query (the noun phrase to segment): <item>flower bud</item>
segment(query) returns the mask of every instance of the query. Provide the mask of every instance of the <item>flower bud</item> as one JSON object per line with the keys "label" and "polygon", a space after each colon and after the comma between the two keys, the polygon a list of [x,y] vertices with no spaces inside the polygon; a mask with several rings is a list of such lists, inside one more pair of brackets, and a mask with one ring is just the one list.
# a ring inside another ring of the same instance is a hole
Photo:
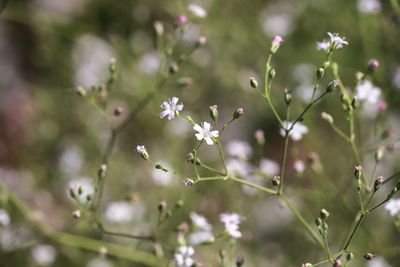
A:
{"label": "flower bud", "polygon": [[325,61],[322,65],[323,68],[325,69],[329,68],[330,64],[330,61]]}
{"label": "flower bud", "polygon": [[156,170],[157,169],[164,171],[162,172],[169,172],[167,171],[169,170],[164,167],[159,163],[158,163],[154,166]]}
{"label": "flower bud", "polygon": [[99,169],[98,172],[98,177],[101,179],[103,179],[105,176],[108,168],[106,164],[102,164]]}
{"label": "flower bud", "polygon": [[268,76],[269,74],[269,79],[271,80],[275,77],[276,73],[275,69],[273,68],[272,67],[269,71]]}
{"label": "flower bud", "polygon": [[74,187],[70,187],[68,190],[70,197],[74,199],[77,199],[77,193]]}
{"label": "flower bud", "polygon": [[351,261],[354,257],[354,254],[351,252],[346,255],[346,259],[347,261]]}
{"label": "flower bud", "polygon": [[180,78],[179,78],[177,82],[180,87],[184,87],[189,86],[193,83],[193,79],[190,77],[182,77]]}
{"label": "flower bud", "polygon": [[179,27],[179,25],[183,25],[183,24],[187,23],[188,20],[186,15],[181,15],[179,16],[178,16],[176,20],[176,23]]}
{"label": "flower bud", "polygon": [[380,146],[375,153],[375,160],[376,162],[380,162],[383,157],[384,153],[385,146],[384,148],[384,146]]}
{"label": "flower bud", "polygon": [[238,108],[237,108],[233,115],[233,119],[237,119],[241,117],[244,113],[244,109],[240,107]]}
{"label": "flower bud", "polygon": [[[194,155],[191,151],[191,153],[188,153],[188,155],[186,157],[187,162],[194,164]],[[197,157],[196,158],[196,165],[200,165],[201,163],[200,159]]]}
{"label": "flower bud", "polygon": [[259,145],[264,145],[265,143],[265,135],[263,130],[260,129],[256,131],[254,135],[256,140]]}
{"label": "flower bud", "polygon": [[177,63],[176,62],[172,62],[169,67],[169,72],[170,74],[174,74],[178,72],[179,71],[179,67]]}
{"label": "flower bud", "polygon": [[360,82],[364,79],[365,75],[363,72],[357,71],[355,74],[356,79],[359,83]]}
{"label": "flower bud", "polygon": [[195,124],[194,120],[189,116],[186,116],[186,118],[190,123]]}
{"label": "flower bud", "polygon": [[123,108],[121,107],[117,107],[113,110],[115,111],[113,112],[115,116],[120,116],[123,112]]}
{"label": "flower bud", "polygon": [[340,82],[339,80],[333,80],[327,87],[326,91],[328,92],[332,92],[333,91],[339,86]]}
{"label": "flower bud", "polygon": [[368,67],[368,71],[372,72],[375,71],[378,67],[379,69],[380,64],[378,60],[374,59],[373,59],[369,61]]}
{"label": "flower bud", "polygon": [[370,260],[369,261],[374,259],[375,257],[375,255],[371,253],[366,253],[365,255],[364,253],[364,257],[366,260]]}
{"label": "flower bud", "polygon": [[81,211],[79,210],[75,210],[72,214],[73,218],[78,219],[81,217]]}
{"label": "flower bud", "polygon": [[374,184],[374,190],[377,191],[384,182],[385,180],[383,176],[378,176],[375,181]]}
{"label": "flower bud", "polygon": [[159,213],[162,213],[165,209],[167,205],[168,204],[164,201],[161,201],[158,205],[158,209]]}
{"label": "flower bud", "polygon": [[116,62],[117,62],[115,57],[112,57],[110,60],[109,70],[112,74],[116,72]]}
{"label": "flower bud", "polygon": [[163,23],[159,21],[155,21],[153,24],[153,26],[157,35],[158,36],[162,36],[164,33],[164,27]]}
{"label": "flower bud", "polygon": [[317,78],[318,80],[322,79],[323,75],[324,77],[324,72],[325,72],[324,68],[318,68],[317,73]]}
{"label": "flower bud", "polygon": [[216,105],[211,106],[209,108],[210,116],[215,123],[218,119],[219,114],[218,111],[218,106]]}
{"label": "flower bud", "polygon": [[149,159],[149,155],[145,147],[146,146],[139,146],[139,144],[136,148],[136,150],[141,156],[144,160],[148,160]]}
{"label": "flower bud", "polygon": [[244,258],[243,256],[239,256],[238,258],[237,256],[236,263],[236,267],[242,267],[244,264]]}
{"label": "flower bud", "polygon": [[292,99],[292,96],[288,89],[285,89],[284,94],[284,99],[286,104],[289,105]]}
{"label": "flower bud", "polygon": [[280,46],[283,44],[284,40],[281,36],[277,35],[277,37],[276,35],[272,41],[272,44],[270,50],[270,51],[272,54],[276,53]]}
{"label": "flower bud", "polygon": [[303,267],[313,267],[313,264],[309,263],[304,263],[300,266]]}
{"label": "flower bud", "polygon": [[194,181],[192,179],[188,178],[184,179],[183,182],[184,186],[189,187],[193,186],[194,185]]}
{"label": "flower bud", "polygon": [[254,77],[250,77],[249,80],[250,80],[250,84],[252,88],[257,89],[258,87],[258,82]]}
{"label": "flower bud", "polygon": [[108,254],[108,250],[105,246],[101,246],[103,247],[100,247],[99,251],[99,255],[100,257],[104,257]]}
{"label": "flower bud", "polygon": [[319,226],[323,223],[322,222],[321,218],[317,218],[315,221],[315,223],[318,227]]}
{"label": "flower bud", "polygon": [[75,90],[78,95],[82,96],[86,96],[87,94],[86,88],[85,90],[82,86],[77,86]]}
{"label": "flower bud", "polygon": [[330,215],[328,211],[325,209],[321,209],[320,214],[320,216],[322,220],[326,220],[329,216]]}
{"label": "flower bud", "polygon": [[359,106],[359,102],[357,96],[354,96],[351,102],[351,106],[354,110],[358,108]]}
{"label": "flower bud", "polygon": [[272,179],[272,184],[275,186],[279,186],[280,184],[280,180],[281,180],[280,176],[274,176]]}
{"label": "flower bud", "polygon": [[207,42],[207,37],[203,36],[200,36],[197,41],[197,45],[202,46],[204,46]]}
{"label": "flower bud", "polygon": [[86,197],[87,202],[89,202],[93,200],[93,196],[90,194],[89,193]]}
{"label": "flower bud", "polygon": [[362,176],[362,169],[361,165],[357,165],[356,164],[355,169],[354,175],[357,180],[359,180]]}
{"label": "flower bud", "polygon": [[341,267],[342,265],[342,263],[340,259],[338,259],[334,261],[333,266],[334,267]]}
{"label": "flower bud", "polygon": [[333,117],[329,114],[325,112],[322,112],[321,114],[321,118],[326,121],[330,124],[333,124],[334,122]]}

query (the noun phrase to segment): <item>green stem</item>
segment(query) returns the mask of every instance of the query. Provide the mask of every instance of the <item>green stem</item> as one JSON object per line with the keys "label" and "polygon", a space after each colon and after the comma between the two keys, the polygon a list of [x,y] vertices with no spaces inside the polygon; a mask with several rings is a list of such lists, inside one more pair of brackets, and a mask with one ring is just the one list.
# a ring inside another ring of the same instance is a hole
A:
{"label": "green stem", "polygon": [[283,150],[281,158],[281,166],[280,177],[280,181],[278,189],[278,194],[281,194],[283,189],[284,178],[286,166],[287,159],[287,155],[289,139],[289,132],[287,131],[285,131],[285,135],[284,139]]}

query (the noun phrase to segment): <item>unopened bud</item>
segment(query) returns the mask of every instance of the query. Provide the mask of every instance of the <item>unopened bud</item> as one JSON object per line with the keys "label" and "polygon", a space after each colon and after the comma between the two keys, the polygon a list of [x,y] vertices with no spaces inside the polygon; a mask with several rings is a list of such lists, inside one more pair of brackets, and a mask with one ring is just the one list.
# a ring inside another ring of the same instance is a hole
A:
{"label": "unopened bud", "polygon": [[340,80],[333,80],[327,87],[326,91],[328,92],[332,92],[333,91],[339,86],[340,82]]}
{"label": "unopened bud", "polygon": [[324,77],[324,72],[325,72],[324,68],[318,68],[317,73],[317,78],[318,80],[322,79],[323,75]]}
{"label": "unopened bud", "polygon": [[123,112],[123,108],[121,107],[117,107],[113,110],[115,111],[113,112],[115,116],[120,116]]}
{"label": "unopened bud", "polygon": [[274,176],[272,179],[272,184],[275,186],[279,186],[280,184],[280,180],[281,180],[280,176]]}
{"label": "unopened bud", "polygon": [[169,67],[169,70],[170,74],[174,74],[178,72],[179,71],[179,67],[177,63],[176,62],[172,62]]}
{"label": "unopened bud", "polygon": [[101,180],[102,179],[105,177],[107,170],[107,166],[106,164],[102,164],[99,169],[98,172],[98,176]]}
{"label": "unopened bud", "polygon": [[75,90],[78,95],[82,96],[86,96],[87,94],[86,88],[85,90],[82,86],[77,86]]}
{"label": "unopened bud", "polygon": [[233,119],[237,119],[243,115],[244,113],[244,109],[240,107],[238,108],[237,108],[233,115]]}
{"label": "unopened bud", "polygon": [[333,124],[334,122],[333,117],[329,114],[325,112],[322,112],[321,114],[321,118],[326,121],[330,124]]}
{"label": "unopened bud", "polygon": [[384,148],[384,146],[380,146],[375,153],[375,160],[376,162],[380,162],[383,157],[384,153],[385,146]]}
{"label": "unopened bud", "polygon": [[189,226],[187,222],[184,222],[179,225],[178,226],[176,229],[178,232],[185,233],[189,232]]}
{"label": "unopened bud", "polygon": [[383,176],[378,176],[380,177],[377,177],[374,183],[374,190],[377,191],[384,182],[385,180]]}
{"label": "unopened bud", "polygon": [[292,99],[292,96],[289,90],[287,89],[285,89],[284,94],[284,99],[286,104],[289,105]]}
{"label": "unopened bud", "polygon": [[240,256],[238,258],[237,256],[236,263],[236,267],[242,267],[244,264],[244,257]]}
{"label": "unopened bud", "polygon": [[197,44],[200,46],[204,46],[207,42],[207,37],[203,36],[200,36],[198,39]]}
{"label": "unopened bud", "polygon": [[144,160],[148,160],[149,159],[149,155],[145,147],[146,146],[139,146],[139,144],[136,148],[136,150],[141,156]]}
{"label": "unopened bud", "polygon": [[153,26],[157,35],[158,36],[162,36],[164,33],[164,27],[163,23],[159,21],[155,21],[153,24]]}
{"label": "unopened bud", "polygon": [[116,63],[117,61],[115,57],[112,57],[110,60],[110,62],[109,69],[111,73],[115,73],[116,69]]}
{"label": "unopened bud", "polygon": [[304,263],[300,266],[303,267],[313,267],[313,264],[309,263]]}
{"label": "unopened bud", "polygon": [[374,59],[370,60],[370,61],[368,65],[368,71],[372,72],[376,70],[378,67],[379,69],[380,64],[378,60]]}
{"label": "unopened bud", "polygon": [[78,219],[81,217],[81,211],[79,210],[75,210],[72,214],[73,218]]}
{"label": "unopened bud", "polygon": [[257,89],[258,87],[258,82],[254,77],[250,77],[249,80],[250,80],[250,84],[252,88]]}
{"label": "unopened bud", "polygon": [[364,257],[366,260],[370,260],[369,261],[374,259],[375,257],[375,255],[371,253],[366,253],[365,255],[364,253]]}
{"label": "unopened bud", "polygon": [[362,176],[362,169],[361,165],[357,165],[356,164],[355,169],[354,175],[357,180],[359,180]]}
{"label": "unopened bud", "polygon": [[351,261],[354,257],[354,254],[351,252],[346,255],[346,259],[347,261]]}
{"label": "unopened bud", "polygon": [[322,220],[326,220],[329,216],[330,215],[328,211],[325,209],[321,209],[320,214],[320,216]]}
{"label": "unopened bud", "polygon": [[333,266],[334,267],[341,267],[342,265],[342,263],[340,259],[338,259],[334,261]]}
{"label": "unopened bud", "polygon": [[108,249],[104,246],[102,246],[99,250],[99,256],[101,257],[105,257],[108,253]]}
{"label": "unopened bud", "polygon": [[256,131],[254,135],[256,140],[259,145],[264,145],[265,143],[265,135],[263,130],[260,129]]}
{"label": "unopened bud", "polygon": [[217,105],[213,105],[209,107],[209,112],[210,116],[215,123],[218,119],[219,114],[218,111],[218,107]]}
{"label": "unopened bud", "polygon": [[155,164],[155,169],[162,170],[164,172],[169,172],[167,171],[169,170],[164,167],[159,163]]}
{"label": "unopened bud", "polygon": [[158,205],[158,209],[159,213],[162,213],[165,209],[167,205],[168,204],[164,201],[161,201]]}
{"label": "unopened bud", "polygon": [[193,186],[194,185],[194,181],[192,179],[188,178],[184,179],[183,182],[184,186],[189,187]]}
{"label": "unopened bud", "polygon": [[359,83],[360,82],[364,79],[365,75],[363,72],[357,71],[355,74],[356,79]]}
{"label": "unopened bud", "polygon": [[69,194],[71,198],[76,199],[77,197],[77,193],[74,187],[70,187],[68,190]]}
{"label": "unopened bud", "polygon": [[321,218],[317,218],[315,221],[315,223],[318,227],[319,226],[323,223],[322,222]]}
{"label": "unopened bud", "polygon": [[185,24],[188,20],[186,15],[181,15],[177,17],[176,22],[177,25],[181,25]]}
{"label": "unopened bud", "polygon": [[272,41],[272,42],[271,46],[270,51],[272,54],[276,53],[280,46],[283,44],[284,40],[281,36],[277,35],[277,37],[276,35]]}
{"label": "unopened bud", "polygon": [[272,67],[269,71],[268,76],[269,74],[269,79],[271,80],[275,77],[276,73],[275,69],[273,68]]}

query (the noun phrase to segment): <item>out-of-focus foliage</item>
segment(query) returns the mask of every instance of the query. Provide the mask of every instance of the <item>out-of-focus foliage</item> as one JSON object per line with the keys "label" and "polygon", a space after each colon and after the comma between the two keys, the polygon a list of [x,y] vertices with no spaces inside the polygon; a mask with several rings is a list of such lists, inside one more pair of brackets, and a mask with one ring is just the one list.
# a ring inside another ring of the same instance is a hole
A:
{"label": "out-of-focus foliage", "polygon": [[[173,96],[178,96],[195,121],[209,121],[209,105],[219,105],[220,121],[228,121],[238,106],[245,107],[245,115],[227,129],[223,141],[225,145],[234,140],[247,141],[253,148],[252,162],[257,165],[261,156],[279,163],[283,138],[270,110],[249,83],[249,77],[254,76],[262,83],[266,57],[272,37],[279,34],[286,40],[272,61],[276,71],[272,94],[279,113],[283,114],[285,106],[283,96],[285,87],[293,90],[293,114],[299,113],[304,105],[301,99],[311,89],[316,69],[324,60],[324,53],[315,50],[315,43],[327,37],[326,32],[337,32],[346,37],[349,45],[335,53],[334,60],[340,64],[340,74],[345,85],[354,89],[356,71],[365,71],[371,58],[379,59],[380,66],[373,76],[373,83],[382,89],[382,97],[388,104],[388,111],[374,118],[362,117],[356,123],[366,173],[371,173],[374,166],[374,144],[387,128],[399,132],[400,70],[400,17],[389,1],[380,1],[380,9],[366,13],[359,1],[339,0],[224,1],[218,0],[197,1],[208,11],[205,18],[196,17],[186,9],[190,2],[174,0],[166,1],[48,0],[16,1],[8,3],[0,18],[0,180],[12,188],[46,224],[55,229],[150,250],[146,244],[119,237],[103,236],[87,223],[74,220],[70,215],[75,208],[66,191],[70,182],[80,178],[90,182],[95,179],[109,135],[106,120],[113,126],[118,125],[130,109],[154,89],[159,61],[153,24],[157,20],[164,23],[166,32],[171,32],[177,17],[183,13],[189,16],[189,29],[178,46],[176,54],[186,52],[201,34],[207,37],[208,43],[197,50],[180,66],[176,78],[190,76],[194,82],[188,87],[168,86],[155,97],[119,137],[110,161],[101,210],[107,222],[107,203],[126,200],[131,204],[132,217],[116,214],[130,222],[122,224],[109,223],[115,230],[136,233],[148,232],[157,222],[157,204],[164,199],[171,208],[179,199],[185,204],[160,230],[160,240],[173,245],[174,228],[184,221],[190,222],[189,215],[192,210],[205,215],[217,229],[223,230],[218,217],[221,212],[233,211],[246,216],[247,220],[241,225],[244,235],[235,248],[233,256],[244,256],[247,266],[298,266],[305,261],[324,259],[323,254],[307,236],[292,214],[275,198],[267,197],[261,193],[249,194],[239,184],[218,182],[203,183],[189,189],[182,186],[182,178],[193,175],[192,166],[185,161],[195,142],[193,127],[180,120],[159,120],[160,103]],[[301,142],[293,143],[289,151],[287,187],[288,194],[311,223],[323,207],[330,211],[330,242],[336,252],[351,225],[358,208],[353,175],[354,162],[350,147],[319,117],[322,110],[331,113],[340,128],[346,127],[339,96],[327,98],[308,114],[303,121],[310,131]],[[37,246],[52,242],[35,238],[35,231],[18,212],[9,207],[11,225],[0,230],[0,266],[38,266],[37,255],[45,249],[45,257],[52,253],[56,255],[52,266],[139,266],[111,256],[101,263],[96,253],[55,244],[50,248]],[[389,264],[367,266],[400,266],[400,231],[387,211],[382,209],[365,220],[352,245],[354,251],[376,253]],[[118,80],[111,92],[105,115],[74,92],[77,85],[88,87],[106,81],[111,56],[117,59]],[[386,177],[400,169],[395,141],[393,150],[386,153],[375,173]],[[182,176],[163,174],[141,159],[134,150],[144,143],[153,159],[176,171]],[[222,241],[202,248],[196,255],[207,266],[218,266],[218,249],[222,248]],[[301,176],[292,169],[296,160],[310,162],[310,157],[323,165],[316,172],[309,163]],[[216,151],[211,148],[201,150],[203,159],[219,168]],[[266,133],[266,144],[260,149],[253,135],[258,128]],[[366,266],[365,260],[356,257],[351,266]],[[121,106],[125,112],[119,117],[113,115],[114,108]],[[323,89],[333,78],[330,74],[320,85]]]}

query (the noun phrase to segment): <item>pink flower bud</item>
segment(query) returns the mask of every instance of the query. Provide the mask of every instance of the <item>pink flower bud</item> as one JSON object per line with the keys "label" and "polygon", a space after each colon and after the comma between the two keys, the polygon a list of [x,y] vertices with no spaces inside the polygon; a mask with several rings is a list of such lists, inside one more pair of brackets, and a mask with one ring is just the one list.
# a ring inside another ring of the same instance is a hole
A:
{"label": "pink flower bud", "polygon": [[378,60],[374,59],[370,60],[370,61],[368,65],[368,69],[371,71],[373,71],[377,69],[378,67],[379,69],[380,64]]}
{"label": "pink flower bud", "polygon": [[378,104],[378,108],[380,112],[386,112],[388,107],[388,106],[387,102],[382,100],[382,102],[381,100]]}
{"label": "pink flower bud", "polygon": [[182,15],[178,16],[176,21],[178,25],[182,25],[186,23],[188,20],[186,15]]}

